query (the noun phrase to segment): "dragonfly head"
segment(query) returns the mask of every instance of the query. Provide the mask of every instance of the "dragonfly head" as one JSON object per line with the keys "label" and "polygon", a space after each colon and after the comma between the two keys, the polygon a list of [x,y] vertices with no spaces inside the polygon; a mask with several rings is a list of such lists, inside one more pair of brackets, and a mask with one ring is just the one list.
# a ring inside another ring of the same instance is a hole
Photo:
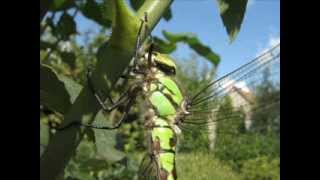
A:
{"label": "dragonfly head", "polygon": [[174,62],[174,61],[169,55],[160,53],[158,52],[152,52],[152,56],[151,61],[153,67],[154,65],[154,67],[167,75],[174,75],[176,74],[176,70],[177,68],[175,63]]}

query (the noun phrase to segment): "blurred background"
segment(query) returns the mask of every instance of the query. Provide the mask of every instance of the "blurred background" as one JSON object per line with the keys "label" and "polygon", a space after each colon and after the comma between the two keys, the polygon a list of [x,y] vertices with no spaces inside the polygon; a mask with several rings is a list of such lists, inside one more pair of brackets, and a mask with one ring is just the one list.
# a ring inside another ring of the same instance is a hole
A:
{"label": "blurred background", "polygon": [[[259,75],[261,84],[255,85],[254,89],[244,82],[237,84],[242,93],[229,93],[219,107],[228,111],[217,110],[215,117],[223,117],[232,114],[227,120],[217,124],[214,130],[214,143],[211,136],[210,128],[195,128],[189,133],[183,134],[179,139],[177,158],[177,170],[179,179],[224,180],[242,179],[247,180],[271,180],[280,179],[280,114],[278,105],[263,111],[239,110],[235,108],[235,103],[249,99],[254,99],[254,106],[271,101],[280,96],[279,70],[274,74],[272,70],[263,72]],[[217,2],[213,0],[175,0],[159,23],[152,32],[160,51],[170,54],[176,61],[178,68],[177,81],[188,94],[195,94],[202,87],[248,62],[272,47],[280,43],[280,0],[249,0],[240,31],[235,40],[231,44],[220,16]],[[95,0],[73,1],[63,7],[56,6],[43,17],[40,30],[40,62],[51,67],[67,86],[72,86],[72,91],[77,95],[86,83],[86,68],[90,65],[95,65],[97,51],[111,34],[110,21],[104,13],[103,1]],[[115,180],[134,179],[146,146],[144,136],[142,111],[144,111],[143,103],[137,103],[122,127],[115,131],[93,130],[88,128],[83,131],[84,138],[59,178],[71,180],[111,179]],[[63,113],[52,110],[44,104],[40,104],[40,158],[48,143],[63,119]],[[168,40],[168,34],[174,36],[183,36],[197,39],[198,47],[208,50],[205,54],[185,41],[173,43]],[[101,112],[97,115],[106,122],[94,122],[107,124],[117,120],[121,114],[121,109],[110,114]],[[122,82],[112,93],[112,97],[116,97],[127,88],[127,82]],[[127,0],[133,10],[139,7],[139,1]],[[250,128],[246,126],[246,121],[249,117],[251,123]],[[240,95],[246,94],[242,98],[234,99]]]}

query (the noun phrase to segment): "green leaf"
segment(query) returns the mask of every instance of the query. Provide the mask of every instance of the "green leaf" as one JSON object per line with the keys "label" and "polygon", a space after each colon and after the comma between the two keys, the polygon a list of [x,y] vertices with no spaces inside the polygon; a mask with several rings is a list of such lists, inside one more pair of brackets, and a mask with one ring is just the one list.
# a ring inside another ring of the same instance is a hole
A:
{"label": "green leaf", "polygon": [[52,68],[46,65],[42,64],[40,64],[40,102],[52,110],[64,114],[68,111],[71,105],[79,94],[80,92],[82,87],[78,84],[69,78],[62,76],[58,77],[58,76]]}
{"label": "green leaf", "polygon": [[169,54],[176,50],[176,44],[174,43],[166,42],[166,41],[156,37],[153,37],[154,42],[156,46],[155,45],[155,50],[161,53],[168,54]]}
{"label": "green leaf", "polygon": [[85,170],[90,170],[94,171],[105,170],[108,165],[108,164],[105,160],[93,159],[88,159],[88,160],[84,162],[79,165],[79,168]]}
{"label": "green leaf", "polygon": [[53,30],[55,31],[54,33],[58,35],[63,39],[61,40],[68,40],[70,35],[76,34],[77,33],[76,24],[72,16],[71,17],[68,13],[64,13],[60,18],[58,24],[57,22],[57,27]]}
{"label": "green leaf", "polygon": [[94,21],[102,26],[106,27],[110,27],[111,26],[112,18],[112,12],[109,1],[102,3],[98,3],[94,0],[87,0],[86,3],[82,4],[80,7],[80,9],[83,15],[88,18]]}
{"label": "green leaf", "polygon": [[166,39],[173,43],[183,42],[189,45],[189,47],[193,49],[195,51],[200,55],[207,59],[216,66],[219,64],[220,60],[220,59],[219,55],[215,53],[207,46],[201,43],[199,39],[194,35],[190,33],[178,33],[176,34],[170,33],[166,31],[162,31],[162,32]]}
{"label": "green leaf", "polygon": [[60,55],[63,61],[69,65],[71,69],[75,69],[76,67],[76,57],[74,53],[72,52],[60,52]]}
{"label": "green leaf", "polygon": [[[116,131],[110,131],[97,129],[93,129],[95,134],[95,144],[96,142],[97,153],[102,157],[108,161],[116,162],[124,158],[125,157],[124,153],[120,151],[115,148],[116,142]],[[105,121],[106,121],[102,111],[99,111],[95,118],[94,123],[99,124],[106,124]]]}
{"label": "green leaf", "polygon": [[59,80],[57,74],[48,66],[41,64],[40,65],[40,102],[52,110],[56,111],[62,114],[66,113],[71,105],[69,93],[67,91],[63,82]]}
{"label": "green leaf", "polygon": [[133,9],[137,11],[143,4],[145,0],[130,0],[130,4]]}
{"label": "green leaf", "polygon": [[[130,4],[133,9],[137,11],[140,7],[144,4],[145,0],[130,0]],[[163,13],[163,18],[167,21],[169,21],[172,17],[172,13],[170,7]]]}
{"label": "green leaf", "polygon": [[40,158],[41,156],[45,150],[49,142],[50,134],[50,130],[49,126],[42,121],[40,121]]}
{"label": "green leaf", "polygon": [[169,21],[172,17],[172,13],[170,7],[168,10],[164,12],[163,17],[166,21]]}
{"label": "green leaf", "polygon": [[43,41],[40,40],[40,50],[45,50],[49,48],[52,48],[54,45],[53,44],[49,42]]}
{"label": "green leaf", "polygon": [[229,36],[230,42],[234,41],[240,30],[244,17],[248,0],[217,0],[218,2],[219,9],[221,18]]}
{"label": "green leaf", "polygon": [[49,8],[50,11],[59,11],[68,9],[74,6],[75,4],[75,0],[53,0],[51,3],[50,7]]}
{"label": "green leaf", "polygon": [[68,92],[69,96],[70,94],[70,99],[71,103],[75,103],[74,102],[80,93],[83,87],[79,84],[70,78],[66,76],[62,75],[59,75],[59,80],[60,80],[64,83],[65,87]]}

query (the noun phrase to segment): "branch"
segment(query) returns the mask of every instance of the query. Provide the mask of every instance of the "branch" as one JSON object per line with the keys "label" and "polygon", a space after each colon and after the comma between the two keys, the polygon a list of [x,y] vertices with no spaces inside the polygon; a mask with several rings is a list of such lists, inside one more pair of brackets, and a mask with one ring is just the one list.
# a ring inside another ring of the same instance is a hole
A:
{"label": "branch", "polygon": [[[140,17],[142,17],[143,11],[147,11],[151,30],[157,23],[158,23],[162,15],[170,4],[171,4],[172,0],[147,0],[136,15],[128,8],[124,0],[113,0],[112,3],[115,11],[111,37],[107,44],[101,47],[97,56],[98,60],[96,68],[92,75],[92,79],[97,89],[101,89],[102,94],[109,94],[110,84],[114,84],[128,65],[133,55],[136,41],[136,37],[140,23]],[[71,156],[79,144],[82,138],[79,127],[72,127],[66,130],[56,133],[50,140],[50,142],[40,161],[40,179],[45,180],[54,180],[63,171]],[[80,121],[87,123],[91,123],[97,113],[101,108],[87,86],[83,88],[83,89],[68,113],[66,114],[63,126],[75,121]],[[141,37],[143,41],[146,37]]]}
{"label": "branch", "polygon": [[152,31],[155,26],[161,18],[166,10],[167,10],[173,1],[174,0],[146,0],[144,4],[140,7],[137,13],[137,16],[141,19],[145,18],[144,17],[144,13],[146,12],[148,14],[149,28]]}
{"label": "branch", "polygon": [[40,23],[47,12],[51,3],[52,3],[52,0],[41,0],[40,3]]}

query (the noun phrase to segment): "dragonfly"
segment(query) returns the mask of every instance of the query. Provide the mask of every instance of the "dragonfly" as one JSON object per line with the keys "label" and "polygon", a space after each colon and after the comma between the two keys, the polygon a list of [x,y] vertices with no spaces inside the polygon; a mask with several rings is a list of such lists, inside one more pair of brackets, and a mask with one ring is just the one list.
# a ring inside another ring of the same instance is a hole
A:
{"label": "dragonfly", "polygon": [[[141,23],[137,37],[136,52],[133,59],[133,64],[127,74],[122,76],[133,81],[132,85],[115,102],[110,96],[108,105],[101,99],[90,79],[90,73],[88,73],[88,85],[94,95],[104,111],[110,112],[116,109],[120,106],[124,106],[123,114],[114,126],[99,126],[92,124],[84,124],[78,123],[77,125],[98,129],[112,130],[120,127],[123,122],[127,117],[130,110],[139,96],[145,101],[146,107],[144,127],[146,131],[148,145],[146,154],[143,158],[139,168],[138,175],[138,180],[177,180],[178,178],[176,163],[176,156],[178,137],[182,134],[191,132],[195,129],[201,129],[211,135],[216,125],[223,122],[234,119],[235,114],[233,109],[248,109],[249,106],[251,112],[263,111],[280,104],[280,97],[274,98],[270,101],[254,106],[254,102],[249,100],[234,104],[232,108],[224,108],[220,106],[225,98],[237,94],[243,96],[243,90],[236,86],[242,83],[248,86],[253,86],[257,85],[263,81],[263,72],[269,68],[273,67],[277,67],[280,61],[280,44],[255,59],[220,78],[210,83],[203,87],[196,93],[192,95],[185,94],[181,87],[176,83],[175,76],[177,71],[177,67],[173,59],[168,55],[154,51],[154,45],[152,41],[147,50],[142,49],[141,34],[141,29],[146,28],[145,32],[148,32],[147,17]],[[223,116],[214,116],[215,112],[221,111],[226,112]],[[272,77],[277,76],[279,71],[272,72]]]}

